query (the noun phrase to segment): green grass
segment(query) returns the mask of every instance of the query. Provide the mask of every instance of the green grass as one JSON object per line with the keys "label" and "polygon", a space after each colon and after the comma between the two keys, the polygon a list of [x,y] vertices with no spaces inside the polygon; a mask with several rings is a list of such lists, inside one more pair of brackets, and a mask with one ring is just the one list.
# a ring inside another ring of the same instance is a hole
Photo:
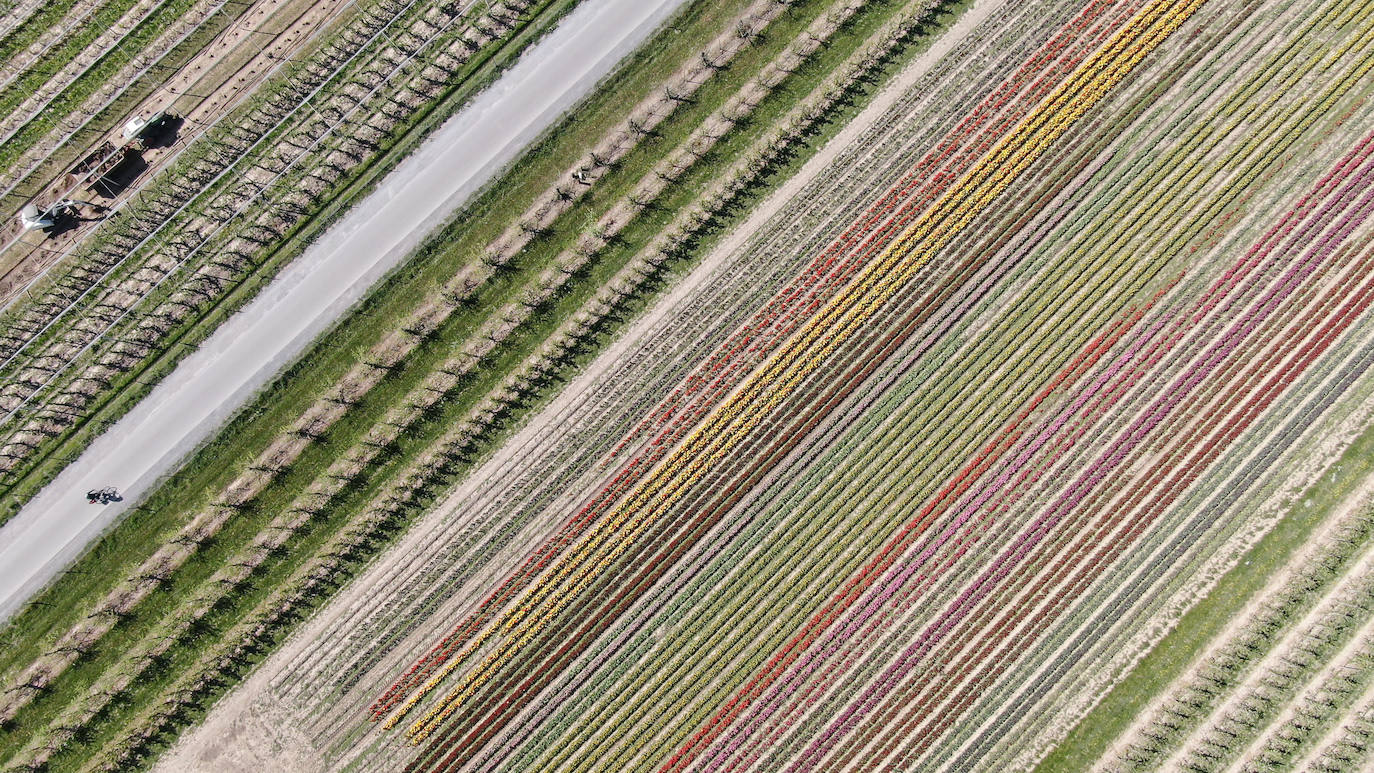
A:
{"label": "green grass", "polygon": [[1250,600],[1270,587],[1274,577],[1360,482],[1374,470],[1374,426],[1360,435],[1345,452],[1289,509],[1284,517],[1220,580],[1214,588],[1179,620],[1178,624],[1141,660],[1035,769],[1040,772],[1087,770],[1124,731],[1142,710],[1191,664]]}
{"label": "green grass", "polygon": [[[231,473],[223,463],[224,458],[243,459],[247,454],[234,454],[232,450],[245,448],[244,441],[255,437],[260,444],[282,426],[281,420],[298,414],[298,410],[282,407],[287,402],[299,407],[324,385],[332,384],[330,363],[344,370],[353,363],[356,346],[374,338],[378,329],[386,329],[386,319],[395,320],[415,301],[414,287],[410,282],[421,280],[434,270],[434,264],[461,257],[465,252],[453,248],[453,241],[441,248],[431,245],[432,253],[410,265],[411,279],[400,283],[407,270],[398,273],[353,321],[362,331],[341,330],[329,337],[336,345],[319,350],[303,360],[310,367],[298,366],[293,378],[283,379],[250,411],[251,415],[236,422],[222,442],[208,449],[153,500],[153,504],[122,525],[98,547],[100,560],[112,567],[122,567],[126,573],[131,563],[141,558],[149,545],[181,521],[172,515],[185,512],[186,500],[216,489]],[[292,559],[275,561],[262,572],[253,592],[234,599],[234,610],[245,610],[299,563],[297,557],[308,554],[384,483],[388,473],[426,446],[430,440],[501,378],[505,371],[541,342],[559,320],[578,308],[616,268],[633,254],[634,246],[649,238],[665,222],[673,208],[684,203],[711,172],[714,163],[703,163],[690,179],[677,188],[672,200],[665,201],[663,211],[639,221],[623,235],[624,244],[617,248],[617,255],[605,258],[541,319],[504,348],[498,358],[483,370],[483,376],[467,386],[465,399],[455,400],[426,425],[424,431],[402,443],[387,462],[370,472],[354,492],[308,533],[292,545]],[[218,539],[180,572],[175,580],[158,591],[157,600],[144,607],[165,609],[185,596],[197,578],[207,577],[237,545],[247,540],[285,501],[309,481],[329,461],[426,372],[424,366],[418,364],[388,380],[333,431],[328,439],[311,449],[285,477],[265,495],[257,507],[228,526]],[[789,84],[794,94],[781,93],[760,107],[751,129],[725,142],[717,149],[722,161],[745,145],[749,132],[759,133],[798,96],[810,89],[802,80],[817,80],[894,8],[891,3],[878,3],[880,11],[864,17],[864,21],[842,35],[823,56],[814,73]],[[50,712],[92,682],[114,657],[104,653],[120,651],[119,643],[127,644],[156,625],[156,620],[141,618],[142,610],[116,628],[119,636],[110,640],[115,646],[106,646],[59,681],[61,686],[34,706],[21,723],[32,732]],[[646,68],[637,63],[612,82],[612,93],[590,103],[587,109],[599,111],[607,125],[623,115],[615,106],[625,104],[623,97],[617,100],[614,86],[632,81],[642,88],[651,87],[659,81],[646,73]],[[642,166],[653,157],[649,149],[670,147],[673,136],[667,126],[662,128],[663,141],[637,151],[645,156],[639,160],[633,153],[617,172],[622,190],[638,178]],[[546,164],[552,173],[560,170],[567,164],[568,154],[549,152],[568,140],[569,131],[551,135],[529,158],[533,163]],[[99,593],[101,583],[90,575],[72,575],[59,585],[76,592],[66,599],[72,603]],[[555,252],[559,240],[550,239],[521,259],[532,264],[521,272],[531,272]],[[707,111],[711,101],[719,102],[733,90],[724,77],[707,87],[721,92],[710,98],[704,88],[693,110]],[[471,321],[461,317],[450,321],[439,341],[425,347],[431,361],[443,353],[441,340]],[[699,117],[691,110],[685,110],[672,121],[681,135],[694,128]],[[494,303],[520,285],[512,279],[493,287],[482,305]],[[45,622],[48,629],[63,630],[62,614],[31,616],[32,610],[25,613],[25,620]],[[673,38],[675,46],[697,27],[701,36],[710,33],[697,16]],[[661,74],[673,70],[676,62],[664,56],[663,46],[651,48]],[[762,62],[768,60],[768,42],[744,53]],[[610,200],[614,195],[611,184],[588,197]],[[35,626],[25,625],[21,628],[30,648],[38,640],[32,635]],[[778,28],[772,45],[780,45],[792,37]],[[575,123],[592,137],[601,135],[589,129],[584,119]],[[122,576],[117,569],[102,570],[105,579]],[[196,647],[185,647],[178,657],[193,657]],[[152,521],[162,521],[164,530],[150,531]],[[25,648],[13,639],[5,649]],[[700,45],[700,39],[685,47],[689,53]],[[155,682],[143,683],[139,690],[152,690]],[[523,162],[515,168],[526,172],[533,167]],[[453,268],[440,271],[437,279],[449,274]],[[376,312],[391,308],[393,313],[383,316]],[[498,233],[503,222],[489,225]],[[124,535],[135,532],[141,536],[132,540]],[[712,11],[722,13],[726,10],[715,4]],[[791,22],[798,30],[804,20]],[[845,107],[846,115],[858,106]],[[582,206],[592,206],[585,199]],[[252,428],[262,432],[243,431]]]}

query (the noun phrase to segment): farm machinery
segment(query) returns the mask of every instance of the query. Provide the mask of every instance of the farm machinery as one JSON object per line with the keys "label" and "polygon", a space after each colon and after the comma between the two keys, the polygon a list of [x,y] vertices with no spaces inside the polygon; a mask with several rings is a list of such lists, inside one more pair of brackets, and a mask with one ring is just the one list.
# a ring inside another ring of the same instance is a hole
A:
{"label": "farm machinery", "polygon": [[[169,110],[161,110],[148,115],[136,115],[123,126],[118,137],[123,143],[117,146],[110,139],[103,142],[75,164],[67,174],[66,181],[69,191],[79,188],[97,197],[113,197],[117,191],[139,172],[127,173],[132,163],[140,159],[140,154],[149,147],[148,141],[159,134],[177,116]],[[20,213],[21,226],[27,231],[60,231],[75,218],[79,216],[79,207],[104,208],[93,202],[64,197],[51,204],[45,205],[34,201],[25,206]]]}

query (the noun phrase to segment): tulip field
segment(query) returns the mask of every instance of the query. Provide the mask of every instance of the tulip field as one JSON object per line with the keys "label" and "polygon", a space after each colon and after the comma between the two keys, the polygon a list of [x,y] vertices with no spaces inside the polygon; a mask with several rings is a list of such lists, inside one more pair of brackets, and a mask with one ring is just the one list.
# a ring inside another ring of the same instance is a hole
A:
{"label": "tulip field", "polygon": [[[348,771],[1367,770],[1374,764],[1374,0],[835,0],[791,5],[759,0],[699,55],[676,88],[784,39],[782,53],[666,151],[676,111],[694,108],[666,86],[659,135],[645,127],[614,161],[596,161],[567,179],[660,151],[665,159],[607,208],[575,250],[557,254],[577,266],[530,277],[493,261],[433,315],[442,349],[419,335],[386,367],[348,378],[361,392],[312,408],[357,436],[325,472],[290,469],[296,455],[252,491],[292,494],[252,544],[209,575],[175,619],[180,643],[360,480],[359,515],[319,541],[290,578],[326,594],[283,639],[251,638],[290,614],[295,600],[271,594],[242,616],[248,675],[154,758],[128,752],[85,768]],[[545,301],[472,325],[469,297],[507,280],[543,288],[545,300],[587,285],[589,298],[557,330],[623,317],[614,338],[556,378],[546,356],[501,382],[512,395],[474,408],[495,440],[437,412],[490,351],[521,334]],[[163,636],[154,628],[112,657],[91,692],[152,672]],[[383,370],[426,368],[376,427],[353,428],[353,405],[390,392]],[[558,227],[560,208],[603,206],[599,189],[555,190],[542,212],[554,226],[527,226],[510,255]],[[758,96],[795,99],[771,132],[748,133]],[[118,701],[74,704],[42,722],[96,721]],[[295,425],[293,451],[302,460],[334,452]],[[34,697],[6,698],[10,717],[49,711]],[[42,738],[26,739],[24,769],[46,769]],[[187,667],[173,684],[188,691],[215,668]],[[701,162],[751,141],[734,166]],[[127,720],[156,738],[171,721]],[[711,175],[696,190],[671,187],[689,174]],[[417,480],[447,480],[430,501]],[[689,261],[668,257],[682,244],[699,251]]]}

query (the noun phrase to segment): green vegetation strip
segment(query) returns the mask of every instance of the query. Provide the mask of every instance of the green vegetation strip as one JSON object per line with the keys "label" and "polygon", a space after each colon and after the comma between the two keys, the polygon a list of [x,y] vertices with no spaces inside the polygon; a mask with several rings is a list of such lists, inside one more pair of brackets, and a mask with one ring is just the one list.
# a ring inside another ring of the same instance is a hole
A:
{"label": "green vegetation strip", "polygon": [[1288,509],[1287,515],[1238,562],[1201,601],[1182,617],[1176,627],[1143,658],[1035,769],[1041,773],[1065,770],[1088,769],[1144,709],[1180,675],[1256,594],[1270,588],[1274,577],[1360,482],[1374,471],[1374,426],[1360,435],[1335,464]]}
{"label": "green vegetation strip", "polygon": [[57,0],[57,2],[40,4],[39,9],[30,16],[27,20],[0,39],[0,61],[9,61],[19,52],[29,47],[46,31],[62,20],[76,3],[76,0]]}

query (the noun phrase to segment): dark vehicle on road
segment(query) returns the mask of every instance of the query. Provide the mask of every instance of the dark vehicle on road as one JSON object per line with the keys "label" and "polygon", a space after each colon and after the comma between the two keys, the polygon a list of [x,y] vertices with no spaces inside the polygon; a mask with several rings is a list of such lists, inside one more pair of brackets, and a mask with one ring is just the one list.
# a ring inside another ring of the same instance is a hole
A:
{"label": "dark vehicle on road", "polygon": [[93,504],[108,504],[122,500],[122,498],[114,487],[107,487],[105,488],[91,490],[87,492],[88,503]]}

